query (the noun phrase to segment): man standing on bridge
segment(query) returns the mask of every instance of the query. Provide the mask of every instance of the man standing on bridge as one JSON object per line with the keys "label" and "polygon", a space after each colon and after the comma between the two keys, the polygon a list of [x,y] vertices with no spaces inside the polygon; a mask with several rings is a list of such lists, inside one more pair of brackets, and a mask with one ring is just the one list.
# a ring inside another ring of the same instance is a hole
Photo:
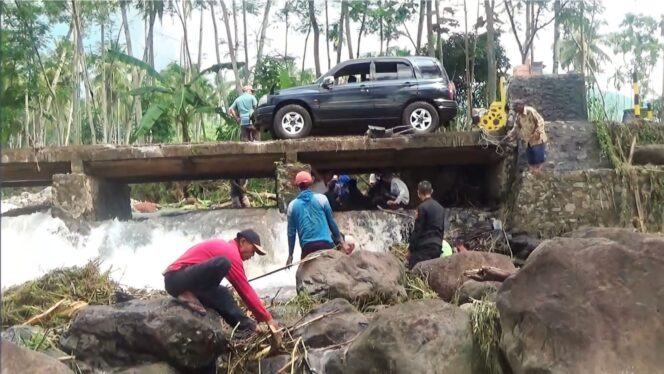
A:
{"label": "man standing on bridge", "polygon": [[514,139],[517,134],[521,140],[527,144],[527,153],[529,169],[533,174],[540,173],[546,160],[546,146],[547,138],[544,127],[545,125],[543,118],[533,107],[525,105],[523,101],[518,100],[514,102],[514,109],[516,114],[516,118],[514,128],[507,134],[507,139]]}
{"label": "man standing on bridge", "polygon": [[335,249],[338,245],[344,253],[350,253],[353,247],[345,242],[332,215],[332,210],[327,198],[323,194],[315,193],[308,188],[314,183],[311,174],[305,170],[296,174],[295,183],[301,191],[295,199],[289,203],[287,212],[288,220],[288,236],[289,254],[286,266],[292,265],[296,234],[299,238],[302,259],[318,250]]}
{"label": "man standing on bridge", "polygon": [[243,94],[236,98],[229,109],[230,114],[240,122],[241,140],[246,141],[260,141],[260,136],[259,131],[255,128],[251,122],[251,117],[257,105],[257,100],[253,93],[253,88],[250,84],[243,87]]}

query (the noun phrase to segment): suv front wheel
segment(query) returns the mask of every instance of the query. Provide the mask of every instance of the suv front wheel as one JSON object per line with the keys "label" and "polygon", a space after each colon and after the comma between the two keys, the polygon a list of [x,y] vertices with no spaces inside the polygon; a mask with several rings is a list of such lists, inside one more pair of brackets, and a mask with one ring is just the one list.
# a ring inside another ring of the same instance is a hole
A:
{"label": "suv front wheel", "polygon": [[419,134],[424,134],[433,132],[439,125],[439,115],[433,105],[423,101],[420,101],[409,104],[405,109],[402,116],[402,122],[404,126],[410,126],[414,133]]}
{"label": "suv front wheel", "polygon": [[276,136],[281,139],[294,139],[306,137],[311,132],[312,126],[312,120],[308,111],[300,105],[292,104],[283,107],[278,110],[274,118],[273,127]]}

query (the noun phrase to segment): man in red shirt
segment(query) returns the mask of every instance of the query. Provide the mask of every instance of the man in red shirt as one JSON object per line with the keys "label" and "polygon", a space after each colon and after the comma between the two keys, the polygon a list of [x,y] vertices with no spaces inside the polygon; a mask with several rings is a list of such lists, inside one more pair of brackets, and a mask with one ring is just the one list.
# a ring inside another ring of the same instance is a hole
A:
{"label": "man in red shirt", "polygon": [[247,229],[238,233],[235,239],[230,241],[212,239],[200,243],[190,248],[164,271],[165,288],[168,293],[201,314],[205,314],[205,306],[218,312],[229,325],[234,327],[240,324],[239,329],[257,331],[258,327],[256,323],[245,315],[243,311],[239,308],[228,289],[220,284],[223,278],[227,278],[254,316],[258,322],[266,322],[273,332],[278,331],[278,326],[264,306],[262,302],[248,282],[242,262],[252,258],[254,254],[265,255],[265,251],[260,244],[260,237],[253,229]]}

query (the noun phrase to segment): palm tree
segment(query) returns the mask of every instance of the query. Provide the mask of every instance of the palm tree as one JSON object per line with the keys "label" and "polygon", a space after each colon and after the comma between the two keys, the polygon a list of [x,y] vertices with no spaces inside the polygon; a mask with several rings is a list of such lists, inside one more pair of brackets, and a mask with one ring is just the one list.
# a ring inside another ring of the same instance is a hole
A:
{"label": "palm tree", "polygon": [[157,16],[162,22],[162,19],[165,7],[165,2],[162,0],[138,0],[136,4],[138,11],[142,14],[143,18],[149,20],[148,27],[148,33],[146,34],[145,51],[143,60],[149,64],[150,66],[154,68],[154,40],[153,36],[154,26]]}
{"label": "palm tree", "polygon": [[586,62],[585,66],[589,68],[596,73],[601,72],[601,66],[610,60],[610,56],[601,48],[606,44],[604,36],[598,33],[599,22],[584,29],[583,38],[580,30],[576,30],[570,33],[560,44],[560,63],[562,68],[568,71],[572,70],[579,73],[583,72],[584,60],[584,54]]}

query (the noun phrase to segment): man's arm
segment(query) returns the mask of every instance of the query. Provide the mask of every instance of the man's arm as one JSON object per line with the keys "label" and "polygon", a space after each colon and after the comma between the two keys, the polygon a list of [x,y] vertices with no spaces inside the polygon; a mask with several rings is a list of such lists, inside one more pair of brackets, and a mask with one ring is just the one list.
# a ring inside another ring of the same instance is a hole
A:
{"label": "man's arm", "polygon": [[427,219],[425,210],[424,210],[421,205],[417,209],[417,215],[414,223],[414,227],[409,239],[409,250],[413,249],[414,244],[416,244],[419,239],[419,237]]}
{"label": "man's arm", "polygon": [[293,212],[294,202],[292,200],[288,207],[287,214],[287,231],[288,241],[289,259],[293,260],[292,259],[293,254],[294,250],[296,235],[296,224]]}
{"label": "man's arm", "polygon": [[324,195],[320,195],[325,199],[322,203],[328,225],[329,228],[332,234],[333,240],[337,243],[342,243],[344,242],[339,229],[334,219],[329,201],[327,199]]}
{"label": "man's arm", "polygon": [[272,321],[272,316],[266,309],[255,291],[248,282],[242,263],[237,263],[237,261],[231,263],[231,268],[228,273],[227,278],[249,309],[253,314],[258,322],[268,322]]}

